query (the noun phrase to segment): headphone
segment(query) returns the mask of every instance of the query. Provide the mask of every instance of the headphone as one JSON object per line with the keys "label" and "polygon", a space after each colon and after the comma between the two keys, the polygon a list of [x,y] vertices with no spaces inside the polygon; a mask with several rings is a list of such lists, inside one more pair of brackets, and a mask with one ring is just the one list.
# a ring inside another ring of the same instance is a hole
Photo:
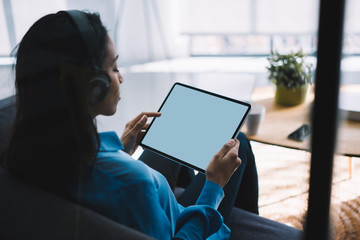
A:
{"label": "headphone", "polygon": [[101,68],[96,65],[96,59],[97,57],[96,50],[98,50],[98,44],[96,40],[95,32],[93,28],[86,15],[82,12],[78,10],[70,10],[66,11],[60,11],[67,14],[72,20],[76,26],[81,36],[87,52],[89,57],[91,61],[92,70],[89,78],[88,85],[88,105],[95,105],[101,103],[109,93],[111,80],[107,73]]}

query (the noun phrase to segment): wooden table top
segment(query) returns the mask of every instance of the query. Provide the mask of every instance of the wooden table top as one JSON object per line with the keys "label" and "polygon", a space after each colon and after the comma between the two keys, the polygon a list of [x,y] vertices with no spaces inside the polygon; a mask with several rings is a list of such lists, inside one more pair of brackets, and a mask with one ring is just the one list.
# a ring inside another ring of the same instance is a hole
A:
{"label": "wooden table top", "polygon": [[[266,108],[266,113],[258,134],[252,136],[247,134],[247,137],[251,140],[269,144],[303,150],[310,150],[311,137],[302,142],[298,142],[287,138],[288,135],[305,123],[310,123],[311,108],[314,98],[313,92],[311,91],[307,98],[305,103],[295,106],[285,106],[274,103],[274,96],[275,92],[274,88],[270,86],[271,87],[263,87],[255,89],[253,96],[253,104],[263,104]],[[342,155],[360,157],[360,121],[352,121],[344,119],[339,122],[339,129],[337,139],[337,148],[336,153]],[[245,125],[245,134],[246,132],[246,123]]]}

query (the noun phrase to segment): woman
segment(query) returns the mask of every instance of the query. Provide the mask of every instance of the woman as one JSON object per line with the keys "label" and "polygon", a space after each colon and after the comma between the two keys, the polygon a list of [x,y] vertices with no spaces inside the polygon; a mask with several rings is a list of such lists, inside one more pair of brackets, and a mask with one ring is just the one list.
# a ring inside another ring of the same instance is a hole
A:
{"label": "woman", "polygon": [[[117,67],[116,62],[118,56],[112,40],[109,36],[98,15],[78,11],[62,12],[50,14],[38,20],[25,35],[18,47],[16,69],[17,113],[10,142],[2,156],[2,163],[13,176],[27,183],[35,185],[82,204],[114,220],[141,231],[158,239],[228,239],[230,232],[224,223],[229,218],[231,209],[234,205],[257,213],[257,177],[256,168],[250,144],[242,133],[236,140],[229,140],[210,161],[205,175],[199,174],[188,183],[178,203],[169,184],[173,187],[183,169],[179,165],[166,161],[161,161],[161,157],[145,151],[138,162],[131,158],[131,154],[135,151],[144,132],[148,127],[147,121],[148,117],[162,117],[157,112],[144,112],[128,123],[120,139],[114,132],[98,133],[93,119],[99,115],[114,115],[120,96],[120,85],[124,80]],[[105,85],[98,86],[98,81]]]}

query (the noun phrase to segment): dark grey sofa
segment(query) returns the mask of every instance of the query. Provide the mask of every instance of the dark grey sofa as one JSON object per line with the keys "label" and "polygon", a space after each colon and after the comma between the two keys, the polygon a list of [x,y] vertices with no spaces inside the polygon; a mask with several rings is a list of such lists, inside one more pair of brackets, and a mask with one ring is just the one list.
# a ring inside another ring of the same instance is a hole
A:
{"label": "dark grey sofa", "polygon": [[[4,170],[0,167],[0,239],[8,240],[13,239],[36,239],[40,240],[44,239],[85,239],[89,240],[96,239],[108,240],[115,239],[152,239],[143,234],[130,228],[115,222],[91,210],[40,189],[21,183],[14,179]],[[257,216],[237,208],[234,208],[229,224],[228,224],[232,231],[231,239],[265,239],[269,240],[274,239],[302,239],[303,233],[298,230],[277,222]],[[15,102],[13,97],[0,101],[0,149],[2,149],[8,138],[9,131],[15,112]]]}

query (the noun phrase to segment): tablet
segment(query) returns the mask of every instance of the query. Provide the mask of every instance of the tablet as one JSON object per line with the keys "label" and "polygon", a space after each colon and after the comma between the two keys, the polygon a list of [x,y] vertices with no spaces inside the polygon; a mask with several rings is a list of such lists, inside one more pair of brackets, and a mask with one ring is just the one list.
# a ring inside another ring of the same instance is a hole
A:
{"label": "tablet", "polygon": [[175,83],[160,107],[161,116],[152,120],[149,127],[140,144],[145,149],[151,150],[172,160],[204,173],[208,164],[215,154],[220,150],[222,146],[232,138],[236,138],[241,128],[244,123],[251,108],[250,104],[180,83]]}

